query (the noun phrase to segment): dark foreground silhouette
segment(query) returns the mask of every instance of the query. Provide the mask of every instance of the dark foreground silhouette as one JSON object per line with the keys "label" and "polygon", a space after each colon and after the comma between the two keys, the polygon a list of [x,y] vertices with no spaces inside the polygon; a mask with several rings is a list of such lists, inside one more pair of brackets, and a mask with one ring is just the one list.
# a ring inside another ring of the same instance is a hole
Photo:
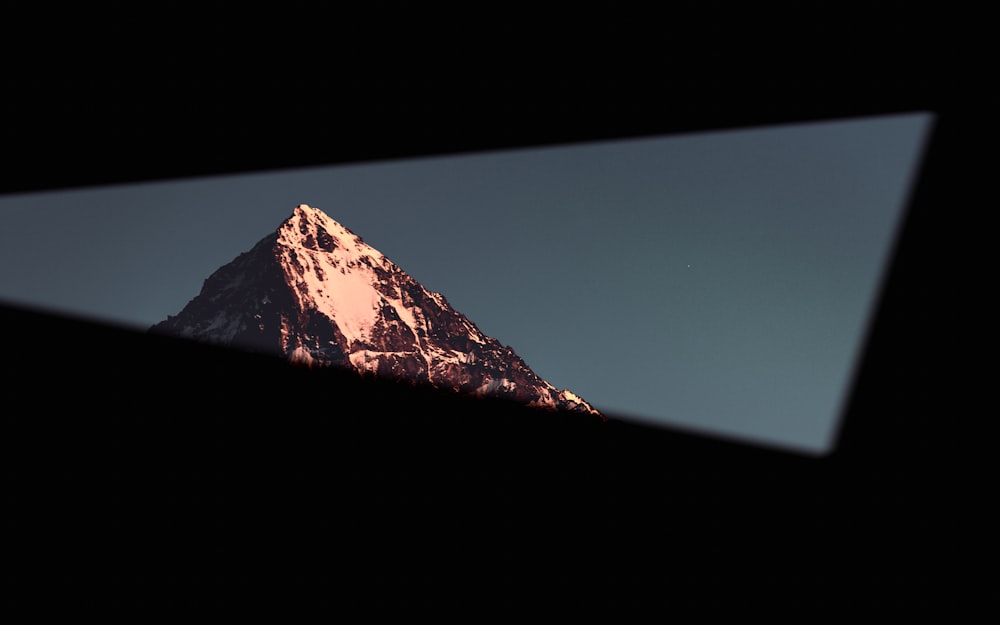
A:
{"label": "dark foreground silhouette", "polygon": [[291,614],[299,610],[363,608],[370,614],[421,607],[449,611],[484,605],[513,608],[533,598],[573,607],[700,606],[709,615],[777,601],[806,609],[845,596],[856,602],[922,601],[914,587],[929,590],[939,578],[942,553],[924,535],[925,506],[941,493],[898,448],[853,447],[851,454],[812,459],[593,418],[536,411],[507,403],[472,400],[332,369],[305,369],[280,360],[12,309],[3,309],[0,325],[17,368],[7,370],[3,442],[7,467],[8,605],[20,614],[44,614],[53,609],[99,610],[122,614]]}

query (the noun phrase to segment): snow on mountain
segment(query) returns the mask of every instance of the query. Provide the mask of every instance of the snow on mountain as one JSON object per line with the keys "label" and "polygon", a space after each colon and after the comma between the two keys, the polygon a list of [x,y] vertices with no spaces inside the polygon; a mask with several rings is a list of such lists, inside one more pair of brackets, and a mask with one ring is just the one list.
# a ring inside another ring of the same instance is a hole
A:
{"label": "snow on mountain", "polygon": [[576,394],[558,389],[536,375],[512,349],[483,334],[471,321],[450,306],[442,294],[429,291],[381,253],[320,210],[301,203],[276,231],[207,278],[201,291],[179,314],[154,325],[151,331],[280,355],[309,366],[341,366],[382,376],[405,379],[467,394],[505,398],[541,408],[601,414]]}

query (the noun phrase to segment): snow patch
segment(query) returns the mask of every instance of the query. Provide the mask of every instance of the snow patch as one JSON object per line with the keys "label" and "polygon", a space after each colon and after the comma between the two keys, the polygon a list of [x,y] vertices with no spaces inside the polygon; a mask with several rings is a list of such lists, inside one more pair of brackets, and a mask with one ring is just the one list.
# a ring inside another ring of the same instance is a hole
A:
{"label": "snow patch", "polygon": [[512,391],[516,388],[516,384],[512,381],[506,378],[495,379],[491,378],[487,378],[486,382],[475,390],[477,394],[497,394],[499,390]]}

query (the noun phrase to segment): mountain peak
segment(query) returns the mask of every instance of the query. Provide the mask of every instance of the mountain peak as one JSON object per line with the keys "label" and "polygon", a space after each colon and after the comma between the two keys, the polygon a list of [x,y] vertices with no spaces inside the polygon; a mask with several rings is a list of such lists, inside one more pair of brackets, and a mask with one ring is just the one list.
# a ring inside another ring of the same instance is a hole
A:
{"label": "mountain peak", "polygon": [[300,203],[279,227],[250,250],[215,272],[206,280],[201,292],[177,315],[155,325],[151,330],[256,351],[270,352],[310,366],[339,366],[387,377],[400,378],[466,394],[500,397],[548,409],[601,414],[572,392],[561,391],[536,375],[513,350],[481,332],[467,317],[452,308],[441,294],[429,291],[373,247],[319,209]]}
{"label": "mountain peak", "polygon": [[[361,238],[322,211],[306,204],[300,204],[294,208],[292,215],[282,223],[278,230],[279,242],[285,245],[303,247],[313,250],[331,252],[337,249],[358,248],[364,244]],[[378,255],[378,252],[367,246],[363,253]]]}
{"label": "mountain peak", "polygon": [[300,204],[294,207],[292,214],[288,219],[303,219],[312,221],[327,222],[333,222],[334,220],[325,212],[315,207],[313,207],[307,204]]}

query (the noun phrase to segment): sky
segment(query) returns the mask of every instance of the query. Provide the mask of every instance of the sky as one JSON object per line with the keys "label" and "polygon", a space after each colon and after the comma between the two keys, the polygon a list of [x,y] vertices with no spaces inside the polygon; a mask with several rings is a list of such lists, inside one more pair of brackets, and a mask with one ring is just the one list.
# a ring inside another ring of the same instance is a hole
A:
{"label": "sky", "polygon": [[211,273],[273,231],[302,203],[317,207],[356,233],[429,289],[440,292],[485,333],[512,347],[538,375],[560,388],[568,388],[610,416],[812,453],[824,453],[832,445],[853,369],[932,122],[930,114],[911,114],[571,145],[0,196],[0,300],[144,330],[185,307]]}

